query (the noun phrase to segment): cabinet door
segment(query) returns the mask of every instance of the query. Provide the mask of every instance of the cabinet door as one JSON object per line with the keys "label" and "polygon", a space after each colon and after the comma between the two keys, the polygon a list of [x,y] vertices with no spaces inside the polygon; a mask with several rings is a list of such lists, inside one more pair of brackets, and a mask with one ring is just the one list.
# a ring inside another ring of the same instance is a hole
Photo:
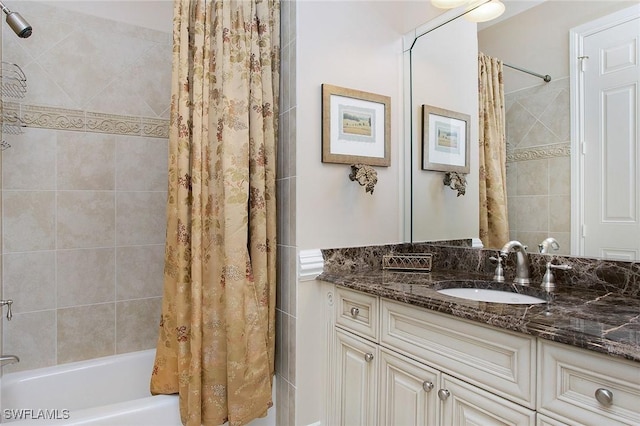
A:
{"label": "cabinet door", "polygon": [[438,411],[437,387],[440,380],[440,374],[437,370],[381,347],[380,352],[380,374],[379,378],[380,396],[380,405],[379,424],[391,426],[415,426],[420,425],[429,426],[436,425],[438,421]]}
{"label": "cabinet door", "polygon": [[358,425],[367,426],[376,425],[377,369],[377,346],[373,343],[344,331],[336,329],[336,404],[336,415],[335,424],[340,425],[356,426]]}
{"label": "cabinet door", "polygon": [[438,396],[442,402],[442,426],[475,426],[479,425],[488,426],[518,425],[535,426],[535,411],[533,411],[450,376],[443,374],[442,387],[438,391]]}

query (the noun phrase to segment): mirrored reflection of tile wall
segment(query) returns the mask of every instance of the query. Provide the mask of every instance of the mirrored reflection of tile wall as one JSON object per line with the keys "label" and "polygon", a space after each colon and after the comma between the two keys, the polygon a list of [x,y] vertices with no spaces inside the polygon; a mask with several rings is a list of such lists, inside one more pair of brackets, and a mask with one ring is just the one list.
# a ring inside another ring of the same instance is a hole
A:
{"label": "mirrored reflection of tile wall", "polygon": [[562,78],[549,83],[506,94],[505,99],[507,146],[507,185],[510,231],[510,238],[520,241],[528,246],[530,251],[537,252],[537,245],[549,236],[556,238],[560,245],[559,254],[570,254],[570,219],[571,213],[570,188],[570,115],[569,82],[568,78]]}
{"label": "mirrored reflection of tile wall", "polygon": [[21,363],[5,368],[5,372],[28,369],[155,347],[163,284],[163,263],[171,61],[171,34],[111,21],[57,8],[54,3],[20,2],[20,12],[34,27],[32,38],[19,39],[3,24],[3,60],[19,64],[27,76],[27,92],[23,98],[3,97],[4,110],[20,118],[25,126],[21,135],[4,135],[11,147],[2,153],[3,280],[3,296],[14,300],[14,320],[4,320],[4,352],[19,355]]}

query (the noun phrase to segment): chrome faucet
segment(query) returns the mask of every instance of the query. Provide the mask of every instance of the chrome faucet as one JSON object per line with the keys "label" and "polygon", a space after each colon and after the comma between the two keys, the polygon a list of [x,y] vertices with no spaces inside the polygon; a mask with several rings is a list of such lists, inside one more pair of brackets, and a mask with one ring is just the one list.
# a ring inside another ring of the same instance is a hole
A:
{"label": "chrome faucet", "polygon": [[1,367],[5,365],[17,363],[20,361],[18,356],[14,355],[3,355],[1,356],[0,357],[0,367]]}
{"label": "chrome faucet", "polygon": [[549,253],[549,246],[555,250],[559,250],[560,246],[556,239],[552,237],[548,237],[538,245],[540,255],[541,254],[545,254]]}
{"label": "chrome faucet", "polygon": [[518,241],[510,241],[502,247],[499,255],[505,259],[512,250],[516,251],[516,275],[513,282],[516,284],[528,286],[530,282],[529,275],[529,263],[528,256],[523,245]]}

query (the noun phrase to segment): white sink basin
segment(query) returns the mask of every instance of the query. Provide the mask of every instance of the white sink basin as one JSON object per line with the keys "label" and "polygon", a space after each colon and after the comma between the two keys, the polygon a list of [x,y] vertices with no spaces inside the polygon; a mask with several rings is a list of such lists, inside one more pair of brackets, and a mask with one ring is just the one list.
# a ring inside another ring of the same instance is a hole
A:
{"label": "white sink basin", "polygon": [[546,300],[531,296],[506,291],[486,289],[466,288],[450,288],[446,289],[437,290],[439,293],[455,297],[462,298],[469,300],[508,304],[533,304],[546,303]]}

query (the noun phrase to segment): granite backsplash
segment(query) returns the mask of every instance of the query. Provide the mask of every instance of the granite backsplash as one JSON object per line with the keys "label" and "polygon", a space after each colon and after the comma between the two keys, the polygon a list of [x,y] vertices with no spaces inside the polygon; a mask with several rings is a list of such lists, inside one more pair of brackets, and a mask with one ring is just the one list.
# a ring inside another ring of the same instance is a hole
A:
{"label": "granite backsplash", "polygon": [[[411,243],[332,249],[323,249],[324,271],[332,273],[349,273],[381,269],[383,255],[392,254],[429,253],[433,254],[433,263],[432,270],[444,271],[449,270],[465,271],[482,274],[491,279],[495,269],[495,263],[489,259],[498,255],[499,250],[471,248],[471,240],[458,240],[454,241],[440,241],[436,243]],[[546,254],[529,253],[531,286],[540,283],[545,272],[547,262],[570,265],[573,269],[566,271],[554,270],[557,286],[567,286],[603,294],[616,293],[627,297],[640,298],[640,262],[630,262]],[[506,282],[511,281],[515,275],[515,253],[511,253],[504,266]]]}

